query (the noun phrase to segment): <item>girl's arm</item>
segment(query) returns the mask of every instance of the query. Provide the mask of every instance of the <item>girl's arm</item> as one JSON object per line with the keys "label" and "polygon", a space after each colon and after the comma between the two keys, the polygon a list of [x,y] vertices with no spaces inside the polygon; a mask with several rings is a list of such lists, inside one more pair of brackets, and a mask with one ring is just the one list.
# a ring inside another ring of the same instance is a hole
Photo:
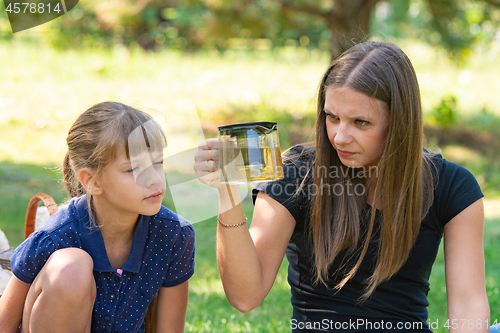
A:
{"label": "girl's arm", "polygon": [[184,333],[185,320],[188,297],[188,281],[187,281],[179,285],[172,287],[161,287],[158,295],[157,316],[157,333]]}
{"label": "girl's arm", "polygon": [[0,333],[13,333],[17,332],[22,319],[25,300],[28,292],[31,285],[23,282],[13,275],[12,276],[4,292],[0,298]]}
{"label": "girl's arm", "polygon": [[[219,269],[225,292],[229,302],[241,312],[249,311],[259,306],[269,292],[274,282],[295,226],[295,220],[287,209],[275,200],[263,192],[259,192],[256,200],[250,230],[245,226],[228,228],[218,225],[217,236],[217,249]],[[228,196],[224,189],[220,189],[221,212],[219,219],[226,224],[238,224],[244,220],[244,212],[241,204],[230,210],[223,209],[227,204]],[[233,193],[238,190],[233,189]]]}
{"label": "girl's arm", "polygon": [[483,232],[484,220],[483,201],[480,199],[461,212],[444,226],[444,236],[445,269],[448,304],[448,314],[451,333],[466,332],[489,332],[489,325],[490,312],[485,287],[485,265],[483,243]]}

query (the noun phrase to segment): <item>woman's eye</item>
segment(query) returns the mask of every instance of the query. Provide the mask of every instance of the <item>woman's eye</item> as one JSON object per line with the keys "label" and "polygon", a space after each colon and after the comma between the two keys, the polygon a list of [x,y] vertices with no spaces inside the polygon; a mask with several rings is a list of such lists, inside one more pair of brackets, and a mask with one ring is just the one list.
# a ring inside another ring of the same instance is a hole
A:
{"label": "woman's eye", "polygon": [[364,126],[369,124],[369,122],[364,120],[356,120],[356,123],[359,125]]}
{"label": "woman's eye", "polygon": [[129,172],[134,172],[138,170],[138,169],[139,168],[136,167],[132,168],[126,171]]}
{"label": "woman's eye", "polygon": [[326,118],[331,119],[329,120],[334,120],[338,118],[334,115],[327,113],[326,114]]}

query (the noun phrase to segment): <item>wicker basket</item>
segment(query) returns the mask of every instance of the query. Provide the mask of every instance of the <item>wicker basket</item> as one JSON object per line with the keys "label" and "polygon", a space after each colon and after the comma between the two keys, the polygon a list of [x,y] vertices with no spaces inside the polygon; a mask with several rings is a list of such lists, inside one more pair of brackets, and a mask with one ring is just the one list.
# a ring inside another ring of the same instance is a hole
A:
{"label": "wicker basket", "polygon": [[[50,216],[56,213],[58,209],[56,204],[52,197],[46,194],[42,193],[38,193],[32,197],[28,205],[25,220],[25,239],[35,230],[35,226],[36,214],[38,207],[42,201],[49,211]],[[10,258],[15,250],[12,248],[4,252],[0,253],[0,264],[3,269],[11,270]]]}
{"label": "wicker basket", "polygon": [[12,255],[14,252],[14,248],[11,248],[3,252],[0,252],[0,265],[2,269],[11,271],[11,266],[10,259]]}

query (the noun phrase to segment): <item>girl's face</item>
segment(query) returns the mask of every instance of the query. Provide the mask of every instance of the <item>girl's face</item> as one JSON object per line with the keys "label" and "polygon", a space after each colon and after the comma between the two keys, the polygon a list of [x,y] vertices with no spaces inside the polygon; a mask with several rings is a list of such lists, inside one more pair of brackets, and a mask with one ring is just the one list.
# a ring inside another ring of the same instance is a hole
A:
{"label": "girl's face", "polygon": [[134,156],[127,158],[124,147],[119,148],[115,159],[107,165],[98,182],[102,192],[100,196],[99,200],[104,200],[108,205],[109,209],[114,209],[118,213],[136,215],[134,214],[150,215],[154,215],[160,210],[166,187],[164,170],[163,169],[163,152],[144,152]]}
{"label": "girl's face", "polygon": [[389,118],[386,104],[379,100],[368,96],[350,87],[335,87],[333,86],[326,89],[324,111],[326,115],[326,127],[329,140],[336,151],[342,163],[346,166],[354,168],[376,166],[380,159],[384,149],[388,131]]}

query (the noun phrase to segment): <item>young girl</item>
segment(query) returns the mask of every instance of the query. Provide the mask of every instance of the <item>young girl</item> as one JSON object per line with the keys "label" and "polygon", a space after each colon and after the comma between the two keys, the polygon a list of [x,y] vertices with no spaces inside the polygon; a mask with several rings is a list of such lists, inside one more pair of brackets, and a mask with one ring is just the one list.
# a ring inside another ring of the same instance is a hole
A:
{"label": "young girl", "polygon": [[210,139],[201,145],[195,159],[195,169],[201,181],[219,189],[220,199],[220,214],[218,218],[218,260],[221,277],[229,302],[241,311],[248,311],[258,306],[271,289],[285,252],[289,262],[288,280],[291,287],[293,312],[290,327],[293,332],[430,332],[427,309],[430,274],[443,234],[450,332],[489,332],[489,307],[485,289],[485,269],[483,249],[483,207],[481,190],[472,174],[463,168],[423,149],[423,131],[420,95],[416,75],[408,58],[397,46],[385,43],[369,42],[354,46],[333,62],[326,72],[319,88],[315,147],[294,146],[286,156],[284,180],[257,184],[253,192],[255,207],[250,229],[244,228],[246,219],[241,204],[233,206],[231,202],[237,202],[238,189],[218,183],[218,167],[217,140]]}
{"label": "young girl", "polygon": [[189,222],[161,205],[166,186],[163,168],[163,150],[166,140],[159,125],[143,112],[119,103],[105,102],[92,107],[80,115],[69,131],[67,141],[68,149],[63,168],[65,184],[72,199],[67,207],[58,212],[16,249],[11,261],[13,276],[5,292],[0,299],[0,332],[34,332],[145,332],[144,318],[149,305],[158,292],[156,327],[159,332],[184,332],[184,327],[188,293],[188,280],[194,272],[194,231]]}

